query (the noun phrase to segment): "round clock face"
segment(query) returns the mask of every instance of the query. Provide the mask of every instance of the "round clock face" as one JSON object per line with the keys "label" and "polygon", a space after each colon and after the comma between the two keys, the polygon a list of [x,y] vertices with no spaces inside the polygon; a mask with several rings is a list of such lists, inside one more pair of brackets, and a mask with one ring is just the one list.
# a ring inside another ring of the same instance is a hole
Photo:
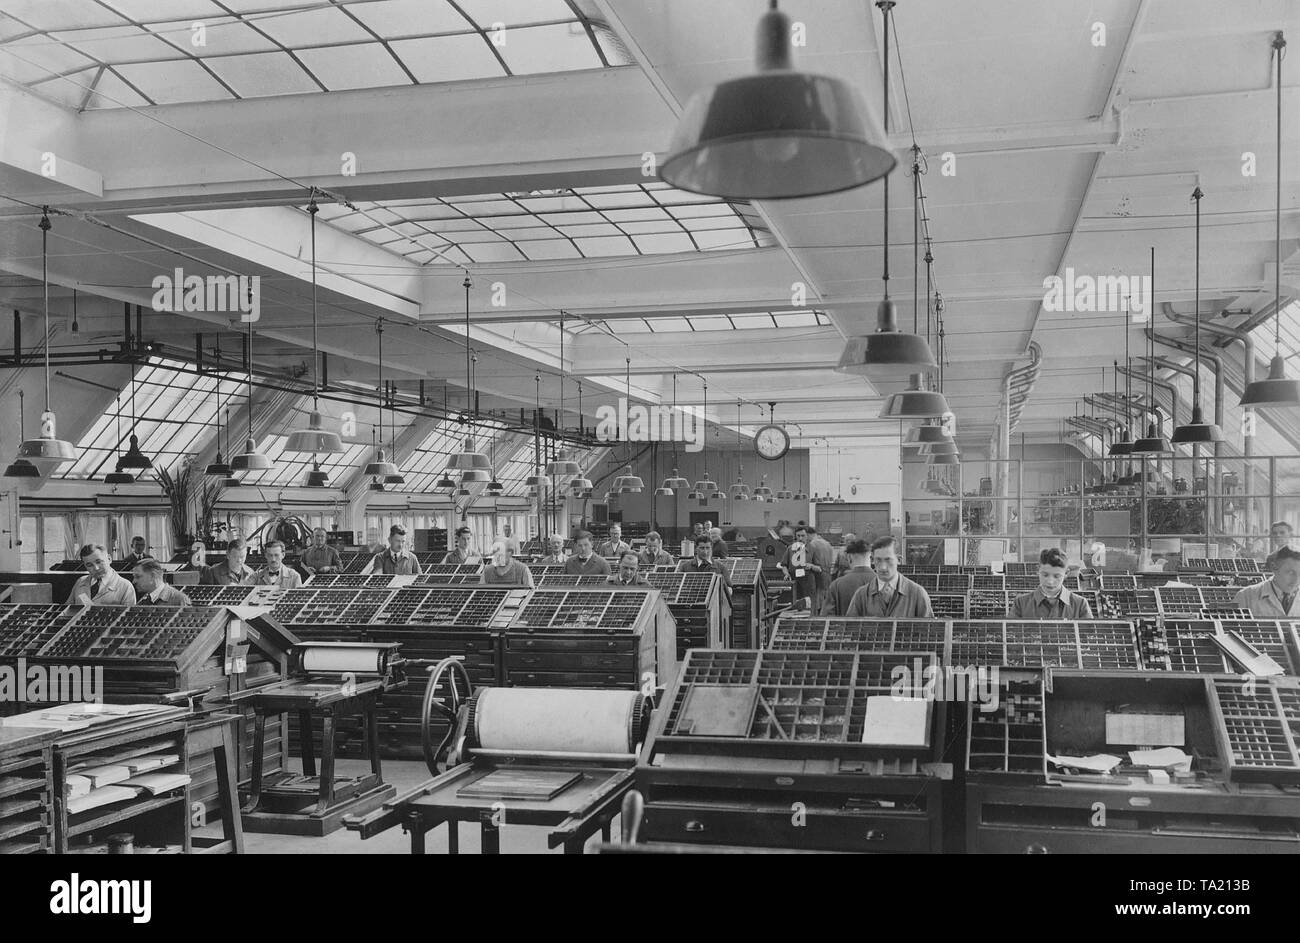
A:
{"label": "round clock face", "polygon": [[754,439],[755,450],[760,457],[770,461],[778,460],[786,454],[790,447],[790,440],[788,434],[781,426],[770,424],[759,429]]}

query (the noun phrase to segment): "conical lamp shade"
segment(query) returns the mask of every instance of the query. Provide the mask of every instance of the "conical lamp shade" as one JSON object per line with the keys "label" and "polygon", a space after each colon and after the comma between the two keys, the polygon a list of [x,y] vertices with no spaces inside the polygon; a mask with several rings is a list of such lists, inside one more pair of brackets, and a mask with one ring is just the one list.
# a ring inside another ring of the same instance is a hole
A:
{"label": "conical lamp shade", "polygon": [[504,490],[504,485],[494,478],[487,484],[486,491],[491,495],[496,496],[500,495]]}
{"label": "conical lamp shade", "polygon": [[231,476],[231,468],[223,459],[221,452],[218,449],[214,461],[205,468],[205,476],[222,478]]}
{"label": "conical lamp shade", "polygon": [[321,470],[318,463],[314,463],[313,468],[306,476],[305,487],[326,487],[329,481],[327,473]]}
{"label": "conical lamp shade", "polygon": [[242,484],[240,480],[232,476],[222,480],[221,484],[223,488],[229,488],[238,487]]}
{"label": "conical lamp shade", "polygon": [[655,494],[657,496],[665,496],[670,497],[675,495],[673,489],[662,486],[656,489]]}
{"label": "conical lamp shade", "polygon": [[1132,450],[1132,442],[1129,430],[1126,426],[1122,431],[1121,440],[1113,442],[1108,451],[1108,455],[1113,456],[1122,456],[1130,454]]}
{"label": "conical lamp shade", "polygon": [[[490,472],[491,464],[488,456],[483,453],[476,451],[474,439],[471,437],[466,439],[463,451],[452,455],[448,465],[448,470],[453,472],[480,471],[486,473]],[[487,478],[481,479],[486,482],[490,477],[489,473]]]}
{"label": "conical lamp shade", "polygon": [[719,490],[718,484],[711,479],[706,471],[703,478],[695,482],[694,487],[695,491],[710,494],[717,494]]}
{"label": "conical lamp shade", "polygon": [[572,451],[565,449],[561,449],[557,453],[555,458],[547,463],[545,471],[547,476],[560,477],[574,476],[581,474],[580,466],[574,461]]}
{"label": "conical lamp shade", "polygon": [[776,500],[790,500],[794,498],[794,493],[784,487],[776,493]]}
{"label": "conical lamp shade", "polygon": [[104,484],[114,485],[129,484],[135,482],[135,477],[128,472],[119,469],[104,476]]}
{"label": "conical lamp shade", "polygon": [[569,484],[570,490],[575,493],[590,493],[594,486],[590,480],[584,477],[579,476],[572,479]]}
{"label": "conical lamp shade", "polygon": [[680,476],[677,468],[672,468],[672,475],[664,480],[662,487],[675,490],[682,489],[686,489],[690,487],[688,480]]}
{"label": "conical lamp shade", "polygon": [[852,336],[847,341],[835,370],[842,373],[864,374],[876,379],[899,379],[926,369],[935,369],[938,365],[927,342],[918,335],[901,333],[897,327],[897,311],[893,300],[885,299],[879,302],[877,320],[878,324],[876,333]]}
{"label": "conical lamp shade", "polygon": [[398,474],[396,464],[386,460],[384,449],[378,448],[375,460],[367,463],[363,471],[363,475],[379,478]]}
{"label": "conical lamp shade", "polygon": [[[5,469],[3,477],[12,478],[40,478],[40,470],[27,459],[18,458]],[[104,480],[108,483],[115,483],[108,480],[114,473],[110,473]],[[133,476],[127,475],[128,483],[134,480]]]}
{"label": "conical lamp shade", "polygon": [[399,471],[396,473],[384,476],[383,481],[386,484],[390,484],[395,485],[400,484],[404,484],[406,479],[402,473]]}
{"label": "conical lamp shade", "polygon": [[473,483],[481,483],[485,484],[491,481],[491,473],[486,469],[479,469],[467,469],[462,471],[460,478],[462,484]]}
{"label": "conical lamp shade", "polygon": [[766,485],[766,481],[764,477],[759,485],[754,490],[754,496],[765,500],[771,498],[773,494],[772,489]]}
{"label": "conical lamp shade", "polygon": [[129,438],[129,449],[121,458],[118,463],[122,469],[149,470],[153,468],[153,462],[140,451],[137,435],[133,434]]}
{"label": "conical lamp shade", "polygon": [[808,500],[808,496],[806,492],[799,491],[794,494],[794,500],[803,501]]}
{"label": "conical lamp shade", "polygon": [[1198,444],[1213,443],[1223,441],[1223,433],[1215,423],[1204,423],[1201,407],[1198,405],[1193,408],[1192,422],[1176,428],[1171,440],[1174,444]]}
{"label": "conical lamp shade", "polygon": [[912,387],[906,390],[891,394],[887,399],[880,413],[880,418],[924,418],[940,416],[949,411],[948,403],[942,393],[920,389],[920,375],[914,375]]}
{"label": "conical lamp shade", "polygon": [[1276,356],[1271,361],[1268,377],[1263,380],[1257,380],[1246,387],[1239,404],[1240,406],[1263,407],[1276,406],[1291,407],[1300,406],[1300,381],[1286,378],[1284,357]]}
{"label": "conical lamp shade", "polygon": [[377,479],[373,479],[368,487],[371,492],[384,492],[386,489],[385,484]]}
{"label": "conical lamp shade", "polygon": [[693,489],[688,492],[687,497],[688,500],[704,500],[704,495],[700,492],[694,489]]}
{"label": "conical lamp shade", "polygon": [[935,465],[956,465],[960,463],[959,455],[954,454],[936,454],[930,456],[927,460],[928,464]]}
{"label": "conical lamp shade", "polygon": [[457,486],[455,482],[450,476],[447,470],[444,471],[441,477],[436,483],[435,488],[440,489],[453,489]]}
{"label": "conical lamp shade", "polygon": [[336,433],[324,430],[322,415],[317,411],[313,411],[310,415],[308,428],[293,431],[288,437],[283,452],[291,452],[321,454],[335,454],[342,453],[344,449],[340,436]]}
{"label": "conical lamp shade", "polygon": [[244,452],[233,457],[230,462],[232,471],[256,471],[267,470],[272,467],[272,462],[267,456],[257,450],[255,441],[251,438],[245,440]]}
{"label": "conical lamp shade", "polygon": [[1149,423],[1147,437],[1139,439],[1133,444],[1132,454],[1155,455],[1172,453],[1172,445],[1159,433],[1155,423]]}
{"label": "conical lamp shade", "polygon": [[663,180],[680,189],[731,199],[781,199],[833,193],[867,184],[888,174],[897,163],[885,135],[860,91],[837,77],[796,72],[792,67],[790,25],[785,14],[773,9],[762,16],[757,36],[757,74],[731,79],[696,93],[686,104],[661,171]]}
{"label": "conical lamp shade", "polygon": [[917,446],[929,443],[938,443],[950,441],[949,437],[941,426],[928,423],[912,427],[902,443],[906,446]]}
{"label": "conical lamp shade", "polygon": [[632,468],[629,464],[625,470],[626,474],[619,479],[619,491],[626,493],[640,493],[644,488],[644,484],[642,479],[632,473]]}

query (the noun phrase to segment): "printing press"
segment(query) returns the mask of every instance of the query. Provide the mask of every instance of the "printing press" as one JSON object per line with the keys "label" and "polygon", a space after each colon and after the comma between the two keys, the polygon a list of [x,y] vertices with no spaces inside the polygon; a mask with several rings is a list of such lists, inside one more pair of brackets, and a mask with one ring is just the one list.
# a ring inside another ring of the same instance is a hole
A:
{"label": "printing press", "polygon": [[[251,707],[256,717],[253,773],[243,814],[245,830],[322,836],[338,828],[343,814],[367,811],[396,793],[393,787],[383,782],[378,746],[376,699],[382,693],[402,688],[406,683],[399,643],[308,642],[295,645],[290,654],[290,675],[287,679],[229,695],[229,701]],[[297,712],[303,772],[297,775],[284,770],[264,777],[261,756],[268,716],[285,712]],[[352,777],[335,777],[335,728],[337,714],[358,713],[362,718],[370,773]],[[320,769],[317,773],[312,731],[315,714],[321,716]]]}
{"label": "printing press", "polygon": [[[422,714],[426,762],[434,778],[365,815],[348,816],[343,823],[365,840],[399,824],[410,834],[411,854],[424,854],[428,831],[447,823],[449,853],[459,853],[459,822],[479,822],[482,853],[498,853],[503,825],[549,826],[548,845],[581,854],[587,840],[599,831],[608,842],[611,822],[633,781],[635,759],[649,724],[651,700],[636,691],[559,688],[508,688],[480,686],[474,690],[460,660],[449,657],[429,675]],[[438,741],[439,719],[450,721],[450,730]]]}

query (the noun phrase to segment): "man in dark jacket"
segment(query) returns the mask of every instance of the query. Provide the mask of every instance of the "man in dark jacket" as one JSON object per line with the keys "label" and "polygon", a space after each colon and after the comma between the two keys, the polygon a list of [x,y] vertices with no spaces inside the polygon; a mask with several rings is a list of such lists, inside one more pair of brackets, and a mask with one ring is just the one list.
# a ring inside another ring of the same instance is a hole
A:
{"label": "man in dark jacket", "polygon": [[857,618],[928,619],[934,616],[927,590],[898,572],[898,541],[892,536],[878,538],[871,547],[874,576],[870,582],[860,587],[853,595],[846,616]]}
{"label": "man in dark jacket", "polygon": [[848,569],[846,573],[831,582],[820,612],[821,616],[845,616],[854,595],[859,588],[871,582],[874,577],[870,562],[870,551],[865,541],[855,539],[843,548]]}

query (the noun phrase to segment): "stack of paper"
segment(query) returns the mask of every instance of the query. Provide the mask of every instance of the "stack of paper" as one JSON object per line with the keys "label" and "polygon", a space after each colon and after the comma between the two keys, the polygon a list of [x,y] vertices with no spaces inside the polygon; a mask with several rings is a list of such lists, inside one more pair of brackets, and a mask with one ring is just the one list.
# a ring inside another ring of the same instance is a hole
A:
{"label": "stack of paper", "polygon": [[146,791],[152,795],[159,795],[188,785],[191,781],[190,775],[183,773],[155,773],[137,776],[125,781],[122,785]]}
{"label": "stack of paper", "polygon": [[82,796],[68,799],[66,804],[67,814],[74,815],[104,805],[135,799],[139,793],[136,789],[122,785],[111,785],[93,790]]}

